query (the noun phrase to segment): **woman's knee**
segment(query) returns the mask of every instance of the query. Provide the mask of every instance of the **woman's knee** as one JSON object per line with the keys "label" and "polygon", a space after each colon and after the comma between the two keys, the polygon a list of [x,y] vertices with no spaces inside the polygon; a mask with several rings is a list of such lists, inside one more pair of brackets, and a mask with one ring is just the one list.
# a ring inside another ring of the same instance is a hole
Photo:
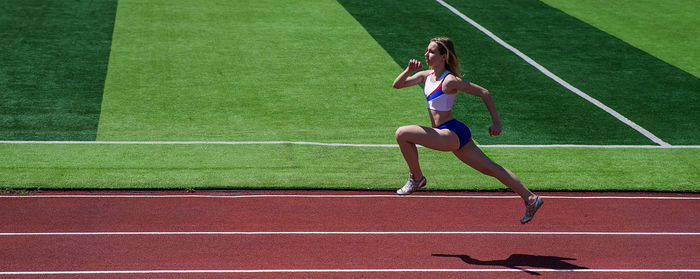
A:
{"label": "woman's knee", "polygon": [[395,133],[395,137],[397,141],[407,141],[411,136],[412,135],[416,133],[416,128],[418,127],[419,129],[419,126],[411,125],[409,126],[403,126],[398,128]]}

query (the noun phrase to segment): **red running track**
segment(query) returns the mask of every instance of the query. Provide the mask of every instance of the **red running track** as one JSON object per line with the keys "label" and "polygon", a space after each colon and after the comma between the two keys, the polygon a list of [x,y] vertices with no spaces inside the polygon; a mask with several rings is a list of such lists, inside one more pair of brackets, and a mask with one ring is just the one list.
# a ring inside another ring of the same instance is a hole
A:
{"label": "red running track", "polygon": [[518,223],[525,209],[521,200],[509,193],[420,192],[405,198],[382,192],[290,191],[210,192],[188,194],[168,192],[108,193],[51,192],[20,196],[0,195],[0,278],[384,278],[530,278],[537,275],[541,278],[700,278],[700,194],[598,193],[543,193],[545,204],[532,222],[525,225]]}

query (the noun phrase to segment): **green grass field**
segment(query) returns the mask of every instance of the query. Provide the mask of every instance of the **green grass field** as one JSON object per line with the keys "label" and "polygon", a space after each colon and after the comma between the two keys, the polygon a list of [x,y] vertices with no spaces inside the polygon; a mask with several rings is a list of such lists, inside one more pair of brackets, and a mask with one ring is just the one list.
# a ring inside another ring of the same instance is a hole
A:
{"label": "green grass field", "polygon": [[600,29],[646,52],[695,76],[700,77],[700,44],[700,16],[700,6],[696,1],[690,0],[655,1],[650,0],[636,1],[614,1],[592,0],[573,1],[567,0],[544,0],[544,2]]}
{"label": "green grass field", "polygon": [[0,112],[0,140],[95,140],[106,73],[117,1],[81,1],[7,0],[0,2]]}
{"label": "green grass field", "polygon": [[[0,81],[0,140],[79,141],[300,141],[330,143],[393,144],[395,128],[409,124],[429,125],[421,88],[391,89],[391,83],[410,58],[422,58],[426,43],[430,37],[446,35],[454,39],[466,78],[491,90],[504,123],[502,136],[488,137],[489,115],[481,100],[461,93],[455,104],[454,115],[469,125],[477,142],[488,145],[656,145],[651,140],[547,77],[436,2],[406,1],[380,1],[376,2],[303,0],[285,4],[278,1],[233,1],[151,0],[30,2],[13,0],[0,5],[0,23],[10,31],[2,31]],[[565,80],[672,145],[695,146],[700,144],[697,49],[671,40],[698,40],[697,19],[685,11],[673,16],[650,13],[656,3],[640,2],[615,8],[615,12],[597,12],[591,1],[491,1],[449,3]],[[1,142],[0,188],[82,189],[163,188],[295,188],[394,189],[404,184],[408,171],[397,147],[312,146],[289,144],[192,144],[57,144]],[[700,174],[700,148],[485,147],[489,156],[518,175],[528,187],[538,190],[630,190],[697,191]],[[495,180],[475,172],[449,154],[421,148],[421,163],[429,180],[428,189],[463,190],[487,190],[506,189]],[[674,28],[656,29],[651,26],[619,28],[622,13],[624,20],[655,17]],[[669,1],[664,9],[697,10],[700,5],[687,1]],[[655,39],[651,45],[646,43],[644,33]]]}
{"label": "green grass field", "polygon": [[[0,145],[0,149],[10,160],[0,171],[4,187],[23,188],[78,188],[97,188],[101,189],[130,188],[160,189],[165,188],[185,189],[192,188],[269,188],[392,189],[406,179],[405,165],[398,148],[366,147],[333,147],[286,145],[88,145],[52,145],[32,144],[28,145]],[[511,169],[531,188],[568,191],[579,190],[630,190],[695,191],[700,177],[697,166],[698,150],[660,149],[641,150],[626,148],[605,149],[599,148],[491,148],[486,150],[492,158]],[[421,165],[429,180],[429,189],[438,190],[504,190],[496,180],[478,173],[460,162],[452,154],[420,149]]]}

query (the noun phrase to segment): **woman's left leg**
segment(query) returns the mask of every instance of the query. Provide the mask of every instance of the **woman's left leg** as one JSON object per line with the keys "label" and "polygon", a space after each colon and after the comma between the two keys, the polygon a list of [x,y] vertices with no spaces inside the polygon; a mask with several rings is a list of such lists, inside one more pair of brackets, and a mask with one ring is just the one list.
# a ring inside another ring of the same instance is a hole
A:
{"label": "woman's left leg", "polygon": [[418,159],[418,151],[416,145],[418,144],[431,149],[442,151],[451,151],[459,148],[459,138],[455,133],[447,129],[438,129],[413,125],[403,126],[397,129],[395,136],[405,160],[409,167],[410,173],[419,181],[423,176]]}
{"label": "woman's left leg", "polygon": [[460,160],[480,172],[495,178],[521,196],[526,205],[533,203],[537,197],[526,187],[522,183],[512,172],[494,162],[484,154],[474,142],[475,141],[471,140],[460,149],[453,152]]}

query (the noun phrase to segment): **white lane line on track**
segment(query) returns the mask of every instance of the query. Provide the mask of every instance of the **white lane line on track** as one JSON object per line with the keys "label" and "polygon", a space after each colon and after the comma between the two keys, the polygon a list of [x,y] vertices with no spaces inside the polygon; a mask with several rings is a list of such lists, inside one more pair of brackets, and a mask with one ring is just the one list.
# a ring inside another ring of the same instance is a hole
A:
{"label": "white lane line on track", "polygon": [[[55,195],[42,195],[0,195],[0,198],[97,198],[133,198],[137,199],[156,198],[203,198],[226,199],[259,198],[391,198],[406,199],[427,198],[450,199],[518,199],[521,197],[515,195],[507,196],[481,196],[477,195],[451,196],[436,195],[432,196],[416,194],[408,196],[390,195],[343,195],[331,194],[325,195],[321,194],[315,195],[301,194],[291,194],[287,195],[283,194],[257,195],[199,195],[195,194],[189,195],[123,195],[119,194],[113,195],[89,195],[77,194]],[[692,197],[646,196],[552,196],[542,195],[543,198],[550,199],[614,199],[647,200],[700,200],[700,196]]]}
{"label": "white lane line on track", "polygon": [[212,273],[311,273],[370,273],[393,272],[420,272],[424,273],[429,272],[510,272],[571,272],[600,273],[699,273],[700,269],[527,269],[523,268],[511,269],[497,269],[492,269],[281,269],[233,270],[128,270],[76,271],[1,271],[0,275],[83,275],[90,274],[94,275],[99,274],[179,274]]}
{"label": "white lane line on track", "polygon": [[700,232],[542,232],[534,231],[530,232],[522,231],[421,231],[400,231],[396,232],[386,231],[370,231],[364,232],[360,231],[348,232],[335,231],[325,232],[318,231],[278,232],[234,232],[230,231],[212,232],[199,232],[192,231],[188,232],[13,232],[0,233],[0,236],[6,237],[21,236],[142,236],[165,235],[546,235],[561,236],[565,235],[588,236],[700,236]]}
{"label": "white lane line on track", "polygon": [[611,115],[620,121],[634,129],[652,141],[661,146],[671,146],[670,144],[662,140],[650,132],[614,110],[606,105],[565,81],[514,47],[504,41],[490,31],[442,0],[435,0],[440,4],[485,34],[505,48],[509,50],[540,71],[544,74],[569,90],[593,104]]}

